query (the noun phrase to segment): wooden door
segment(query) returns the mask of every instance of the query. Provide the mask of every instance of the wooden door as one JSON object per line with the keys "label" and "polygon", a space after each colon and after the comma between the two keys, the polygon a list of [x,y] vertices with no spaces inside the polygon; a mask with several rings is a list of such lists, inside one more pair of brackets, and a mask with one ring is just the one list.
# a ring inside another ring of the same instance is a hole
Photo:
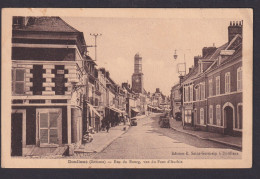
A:
{"label": "wooden door", "polygon": [[22,127],[23,113],[12,113],[11,120],[11,156],[22,156]]}

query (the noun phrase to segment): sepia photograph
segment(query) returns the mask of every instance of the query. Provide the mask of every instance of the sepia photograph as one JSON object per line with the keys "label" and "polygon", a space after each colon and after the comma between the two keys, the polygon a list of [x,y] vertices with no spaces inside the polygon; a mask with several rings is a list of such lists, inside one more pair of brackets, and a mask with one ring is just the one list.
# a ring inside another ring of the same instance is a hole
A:
{"label": "sepia photograph", "polygon": [[2,167],[7,168],[149,168],[250,168],[252,164],[252,111],[253,11],[249,9],[4,9],[2,19],[2,111],[6,111],[2,116]]}

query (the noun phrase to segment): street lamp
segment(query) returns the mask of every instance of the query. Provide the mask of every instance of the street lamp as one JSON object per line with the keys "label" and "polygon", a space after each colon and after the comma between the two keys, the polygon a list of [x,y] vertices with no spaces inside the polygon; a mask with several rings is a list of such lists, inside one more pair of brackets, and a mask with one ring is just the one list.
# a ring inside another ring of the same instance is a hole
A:
{"label": "street lamp", "polygon": [[178,56],[176,52],[177,51],[176,49],[173,56],[174,58],[174,60],[176,60]]}
{"label": "street lamp", "polygon": [[[185,54],[184,55],[184,62],[182,63],[178,63],[177,66],[177,70],[180,76],[182,76],[186,75],[186,67]],[[178,58],[177,51],[176,49],[173,56],[174,57],[174,61],[175,60]],[[180,67],[183,67],[184,65],[184,69]]]}

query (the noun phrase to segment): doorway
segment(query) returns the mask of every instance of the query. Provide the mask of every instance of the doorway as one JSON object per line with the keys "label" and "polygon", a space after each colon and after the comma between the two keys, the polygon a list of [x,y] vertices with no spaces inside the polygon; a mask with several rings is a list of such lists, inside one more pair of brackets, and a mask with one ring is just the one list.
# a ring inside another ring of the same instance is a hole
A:
{"label": "doorway", "polygon": [[229,135],[232,135],[233,133],[233,108],[229,106],[226,106],[224,109],[224,118],[226,122],[227,126],[226,131],[225,133]]}
{"label": "doorway", "polygon": [[22,129],[23,113],[12,113],[11,120],[11,156],[22,156]]}

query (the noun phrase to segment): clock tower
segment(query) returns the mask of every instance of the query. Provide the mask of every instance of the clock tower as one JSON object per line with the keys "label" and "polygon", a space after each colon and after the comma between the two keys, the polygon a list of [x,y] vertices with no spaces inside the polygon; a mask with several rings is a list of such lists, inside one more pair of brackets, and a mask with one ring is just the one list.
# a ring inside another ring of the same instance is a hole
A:
{"label": "clock tower", "polygon": [[134,92],[139,93],[143,93],[143,81],[142,64],[142,58],[139,53],[137,53],[134,58],[134,72],[132,76],[132,88]]}

